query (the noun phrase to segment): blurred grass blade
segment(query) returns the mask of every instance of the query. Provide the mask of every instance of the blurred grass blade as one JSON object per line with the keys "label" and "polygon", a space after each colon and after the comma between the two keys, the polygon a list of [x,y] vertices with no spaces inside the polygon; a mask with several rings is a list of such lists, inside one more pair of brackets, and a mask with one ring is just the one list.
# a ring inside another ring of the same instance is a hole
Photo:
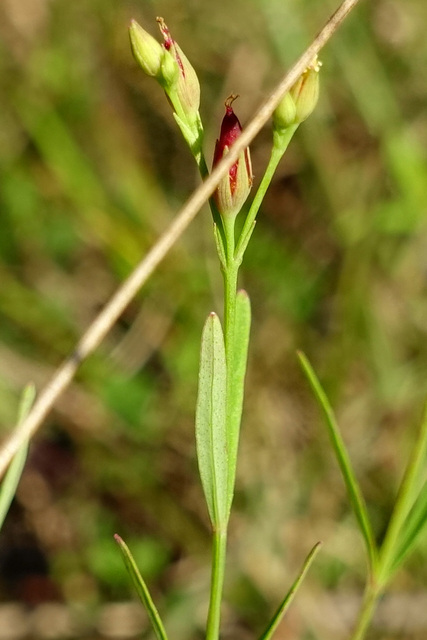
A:
{"label": "blurred grass blade", "polygon": [[335,416],[327,397],[314,371],[305,355],[301,352],[298,352],[298,356],[303,369],[321,409],[323,412],[331,441],[341,472],[345,482],[350,500],[361,531],[364,538],[371,570],[374,571],[377,563],[377,549],[372,530],[365,502],[360,488],[354,473],[348,453],[338,427]]}
{"label": "blurred grass blade", "polygon": [[226,524],[227,516],[227,486],[228,470],[226,424],[226,363],[224,341],[220,320],[216,314],[211,313],[206,320],[202,336],[199,375],[199,384],[196,411],[196,442],[199,470],[205,497],[210,517],[214,528],[219,529]]}
{"label": "blurred grass blade", "polygon": [[[0,530],[2,527],[6,516],[16,491],[26,460],[28,449],[28,441],[25,441],[21,446],[15,455],[12,461],[1,485],[0,492]],[[34,385],[28,385],[24,390],[21,397],[18,414],[18,425],[24,420],[31,408],[35,398],[35,389]]]}
{"label": "blurred grass blade", "polygon": [[228,513],[230,509],[233,497],[237,460],[238,446],[244,394],[244,386],[247,362],[251,317],[250,301],[246,291],[240,290],[236,295],[234,346],[232,363],[231,379],[228,389],[227,406],[227,443],[229,472],[228,479]]}
{"label": "blurred grass blade", "polygon": [[318,542],[312,549],[307,557],[297,578],[293,584],[274,615],[266,630],[260,638],[260,640],[270,640],[291,604],[295,595],[307,573],[312,563],[320,548],[322,543]]}
{"label": "blurred grass blade", "polygon": [[168,640],[166,632],[159,614],[150,594],[146,584],[141,575],[130,551],[123,539],[118,534],[114,534],[114,539],[118,544],[124,560],[125,565],[130,575],[136,589],[138,595],[146,610],[157,638],[159,640]]}
{"label": "blurred grass blade", "polygon": [[386,582],[389,577],[401,564],[418,538],[426,523],[427,513],[427,489],[426,482],[421,488],[421,483],[425,467],[427,447],[427,406],[426,406],[417,439],[412,448],[411,455],[405,470],[398,494],[380,552],[381,579]]}
{"label": "blurred grass blade", "polygon": [[403,562],[417,541],[422,531],[424,530],[427,523],[427,481],[421,490],[419,495],[402,528],[397,545],[397,550],[394,556],[390,572],[396,571]]}

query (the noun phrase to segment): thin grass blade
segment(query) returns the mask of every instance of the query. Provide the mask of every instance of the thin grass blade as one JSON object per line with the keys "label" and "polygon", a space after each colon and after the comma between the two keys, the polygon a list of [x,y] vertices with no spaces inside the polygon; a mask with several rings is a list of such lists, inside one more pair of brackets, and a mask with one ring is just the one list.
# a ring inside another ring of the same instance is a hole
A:
{"label": "thin grass blade", "polygon": [[[0,529],[1,529],[20,480],[27,456],[28,450],[28,441],[25,441],[15,455],[2,482],[0,490]],[[22,422],[29,412],[33,404],[35,397],[35,389],[34,385],[28,385],[24,390],[21,397],[18,414],[18,425]]]}
{"label": "thin grass blade", "polygon": [[307,358],[302,352],[298,352],[298,356],[304,372],[309,382],[313,392],[323,413],[333,449],[339,465],[347,490],[350,501],[365,542],[370,568],[374,572],[377,561],[377,549],[364,498],[352,467],[351,461],[341,434],[333,411],[325,392]]}
{"label": "thin grass blade", "polygon": [[387,581],[392,573],[398,568],[414,545],[426,523],[427,513],[427,487],[421,485],[424,474],[427,450],[427,405],[426,407],[417,439],[412,448],[411,455],[404,474],[379,556],[381,568],[381,579]]}
{"label": "thin grass blade", "polygon": [[424,531],[427,524],[427,481],[423,487],[418,497],[403,526],[400,534],[396,552],[391,565],[391,569],[390,573],[394,573],[399,568],[415,545],[419,538],[421,533]]}
{"label": "thin grass blade", "polygon": [[205,497],[211,521],[215,529],[219,529],[225,525],[228,517],[227,506],[227,490],[228,466],[226,424],[226,390],[227,374],[224,341],[220,320],[216,314],[211,313],[206,320],[202,336],[199,375],[199,384],[196,411],[196,445],[199,470]]}
{"label": "thin grass blade", "polygon": [[270,640],[290,606],[310,567],[315,557],[320,549],[322,543],[318,542],[310,552],[306,559],[298,576],[280,605],[277,610],[264,633],[260,638],[260,640]]}
{"label": "thin grass blade", "polygon": [[229,397],[227,397],[227,437],[228,459],[228,513],[230,509],[234,492],[234,488],[237,460],[239,438],[244,394],[244,385],[246,372],[251,318],[250,300],[246,291],[241,290],[237,293],[236,300],[234,344],[231,377],[231,383],[229,387]]}
{"label": "thin grass blade", "polygon": [[114,535],[115,540],[118,544],[124,560],[125,565],[132,580],[138,595],[147,612],[154,631],[158,640],[168,640],[166,632],[158,611],[152,599],[147,586],[140,573],[129,549],[121,537],[117,534]]}

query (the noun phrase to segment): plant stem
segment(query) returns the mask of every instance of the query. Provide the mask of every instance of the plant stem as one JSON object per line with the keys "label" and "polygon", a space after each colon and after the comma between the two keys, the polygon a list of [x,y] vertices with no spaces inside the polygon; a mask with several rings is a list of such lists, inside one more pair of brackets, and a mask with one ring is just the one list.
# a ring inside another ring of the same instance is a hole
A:
{"label": "plant stem", "polygon": [[235,305],[237,285],[237,281],[239,265],[234,260],[235,241],[234,230],[234,218],[224,218],[225,243],[226,265],[223,272],[224,278],[224,306],[225,344],[227,363],[228,367],[228,358],[232,350],[234,327]]}
{"label": "plant stem", "polygon": [[220,621],[222,592],[223,588],[225,568],[227,533],[226,531],[214,531],[213,536],[212,569],[210,595],[209,610],[207,622],[206,636],[206,640],[218,640],[219,636]]}
{"label": "plant stem", "polygon": [[[237,281],[239,268],[234,259],[235,238],[234,233],[234,218],[224,219],[225,246],[226,264],[223,269],[224,283],[224,330],[227,373],[227,399],[230,393],[229,388],[233,363],[234,328],[235,322]],[[224,580],[226,556],[227,524],[223,530],[214,530],[213,535],[212,570],[210,592],[210,599],[206,633],[206,640],[218,640],[220,623],[222,593]]]}
{"label": "plant stem", "polygon": [[370,578],[365,589],[364,597],[355,628],[351,636],[350,640],[363,640],[364,637],[373,617],[381,591],[378,585],[374,583]]}
{"label": "plant stem", "polygon": [[285,130],[280,138],[279,144],[276,135],[275,137],[268,165],[262,179],[252,203],[244,224],[237,246],[235,254],[237,259],[241,260],[249,238],[252,231],[255,219],[266,192],[270,184],[277,167],[293,136],[299,125],[294,125],[289,127]]}

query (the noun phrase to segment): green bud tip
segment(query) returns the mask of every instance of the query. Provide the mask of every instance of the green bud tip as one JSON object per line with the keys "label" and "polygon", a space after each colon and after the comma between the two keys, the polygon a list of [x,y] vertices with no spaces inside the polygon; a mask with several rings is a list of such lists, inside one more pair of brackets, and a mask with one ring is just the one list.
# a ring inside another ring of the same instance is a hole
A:
{"label": "green bud tip", "polygon": [[164,51],[161,45],[146,31],[134,20],[132,20],[129,29],[130,42],[133,55],[136,61],[146,74],[150,76],[157,77],[161,74],[161,68],[164,55]]}
{"label": "green bud tip", "polygon": [[319,93],[319,72],[322,64],[316,56],[281,101],[275,111],[273,117],[273,125],[275,129],[285,129],[293,125],[297,125],[306,120],[313,111],[318,101]]}

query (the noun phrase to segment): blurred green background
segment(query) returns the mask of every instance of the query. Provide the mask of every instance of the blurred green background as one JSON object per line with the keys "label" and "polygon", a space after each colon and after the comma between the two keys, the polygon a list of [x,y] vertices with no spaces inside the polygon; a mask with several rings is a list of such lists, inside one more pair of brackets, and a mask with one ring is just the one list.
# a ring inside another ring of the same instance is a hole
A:
{"label": "blurred green background", "polygon": [[[242,271],[242,283],[253,300],[253,324],[240,459],[225,592],[224,637],[244,639],[261,632],[311,546],[320,538],[325,544],[295,605],[276,638],[345,639],[363,586],[365,568],[362,544],[316,407],[295,358],[301,348],[312,361],[334,405],[380,537],[386,522],[427,393],[427,193],[426,40],[427,6],[424,0],[363,0],[322,54],[321,97],[316,113],[299,129],[266,197]],[[13,426],[19,392],[30,379],[41,388],[121,282],[165,228],[200,179],[159,86],[137,69],[129,50],[127,27],[133,17],[157,37],[156,15],[163,16],[200,76],[207,154],[210,158],[228,94],[237,92],[236,113],[244,124],[338,4],[331,0],[140,0],[2,0],[0,7],[0,417],[3,435]],[[27,468],[0,541],[0,596],[2,603],[23,602],[27,612],[48,603],[63,603],[74,612],[78,627],[44,637],[138,637],[147,622],[131,627],[98,622],[105,604],[130,600],[132,591],[111,535],[118,532],[127,540],[176,640],[201,637],[207,605],[210,554],[209,527],[197,475],[193,432],[200,332],[207,312],[221,309],[222,284],[212,240],[210,214],[205,208],[56,406],[33,443]],[[427,542],[423,542],[391,586],[392,613],[380,615],[370,638],[426,638],[425,606],[413,606],[426,587]],[[271,133],[267,126],[251,146],[256,185],[270,153]]]}

